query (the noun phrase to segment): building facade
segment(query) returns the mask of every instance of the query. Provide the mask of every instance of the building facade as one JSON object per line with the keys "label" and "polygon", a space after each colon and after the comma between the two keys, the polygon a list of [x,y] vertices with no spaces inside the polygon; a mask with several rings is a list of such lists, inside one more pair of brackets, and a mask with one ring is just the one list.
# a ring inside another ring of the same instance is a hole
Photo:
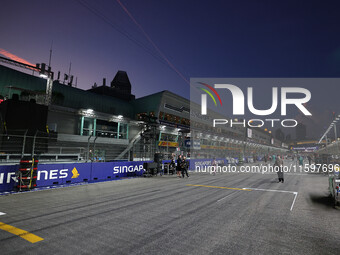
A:
{"label": "building facade", "polygon": [[[118,71],[110,86],[106,86],[106,82],[104,79],[102,86],[95,86],[88,90],[81,89],[62,84],[58,81],[53,82],[52,100],[48,108],[48,115],[44,137],[48,139],[48,150],[44,154],[55,155],[59,154],[59,158],[67,159],[67,155],[76,155],[79,160],[107,161],[124,160],[151,160],[155,152],[162,152],[167,160],[172,153],[180,153],[196,158],[258,156],[282,149],[281,143],[275,139],[267,132],[259,128],[240,127],[224,127],[217,129],[212,129],[208,119],[200,119],[196,105],[190,104],[189,100],[169,91],[164,91],[136,99],[131,93],[131,84],[125,71]],[[46,80],[35,75],[21,72],[0,64],[0,94],[3,100],[11,98],[15,95],[22,101],[33,101],[41,105],[45,100]],[[16,131],[16,135],[21,136],[23,144],[26,130]],[[222,116],[212,111],[209,115],[221,118]]]}

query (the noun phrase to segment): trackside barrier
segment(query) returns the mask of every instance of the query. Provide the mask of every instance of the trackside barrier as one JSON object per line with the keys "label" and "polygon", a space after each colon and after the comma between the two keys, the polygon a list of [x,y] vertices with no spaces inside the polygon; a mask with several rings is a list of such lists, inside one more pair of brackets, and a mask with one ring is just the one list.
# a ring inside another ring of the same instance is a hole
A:
{"label": "trackside barrier", "polygon": [[[144,163],[153,161],[131,161],[129,162],[102,162],[80,163],[50,164],[39,164],[37,171],[37,187],[42,187],[54,185],[69,184],[84,182],[92,182],[110,180],[121,178],[142,176],[144,171],[143,166]],[[13,191],[16,183],[16,173],[19,168],[19,164],[14,165],[0,165],[0,192]],[[190,162],[190,170],[195,170],[195,166],[211,166],[213,159],[191,159]],[[217,159],[218,165],[227,165],[229,160],[223,159]],[[164,160],[163,163],[169,163],[169,160]]]}
{"label": "trackside barrier", "polygon": [[7,191],[12,191],[14,188],[15,183],[16,185],[16,172],[19,168],[19,164],[17,165],[4,165],[0,166],[0,192]]}
{"label": "trackside barrier", "polygon": [[[142,176],[144,170],[143,167],[143,163],[151,161],[133,161],[131,162],[108,162],[102,163],[98,162],[88,163],[78,163],[56,164],[39,164],[37,171],[37,187],[41,187],[54,185],[69,184],[83,182],[93,182],[128,177]],[[16,173],[19,168],[19,164],[15,165],[0,165],[0,192],[13,191],[16,183]]]}
{"label": "trackside barrier", "polygon": [[118,178],[131,177],[142,176],[144,171],[143,164],[143,163],[148,162],[153,162],[151,161],[132,161],[128,162],[115,162],[99,163],[101,162],[96,163],[92,163],[92,174],[90,180],[93,181],[97,181],[113,179]]}
{"label": "trackside barrier", "polygon": [[92,169],[92,163],[75,163],[71,164],[70,163],[66,164],[44,164],[38,165],[37,182],[37,186],[40,187],[54,185],[83,182],[86,181],[90,181]]}

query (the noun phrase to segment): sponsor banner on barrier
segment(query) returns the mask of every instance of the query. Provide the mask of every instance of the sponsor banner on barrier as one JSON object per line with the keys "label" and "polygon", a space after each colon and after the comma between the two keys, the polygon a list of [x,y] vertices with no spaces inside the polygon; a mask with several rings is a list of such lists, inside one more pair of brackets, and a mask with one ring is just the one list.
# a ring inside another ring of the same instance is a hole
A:
{"label": "sponsor banner on barrier", "polygon": [[90,180],[91,176],[91,163],[73,163],[71,164],[39,164],[37,172],[37,186],[60,185],[58,184],[74,183],[86,181]]}
{"label": "sponsor banner on barrier", "polygon": [[14,189],[14,185],[16,180],[16,172],[18,169],[19,165],[4,165],[0,166],[0,191],[10,191]]}
{"label": "sponsor banner on barrier", "polygon": [[131,162],[125,162],[115,163],[114,167],[113,168],[113,173],[117,175],[117,174],[122,176],[120,177],[128,177],[139,176],[143,175],[144,170],[143,165],[145,163],[153,162],[151,161],[133,161]]}
{"label": "sponsor banner on barrier", "polygon": [[[91,181],[97,181],[116,178],[116,177],[113,172],[113,163],[109,162],[97,162],[91,164],[92,166],[92,174],[90,180]],[[118,162],[121,163],[123,162]],[[117,177],[119,177],[118,175]]]}
{"label": "sponsor banner on barrier", "polygon": [[[140,176],[144,173],[143,163],[151,161],[133,161],[131,162],[127,162],[85,163],[52,164],[39,164],[37,171],[37,186],[43,187],[45,186],[65,184],[84,182],[108,180],[116,178]],[[12,191],[17,183],[16,172],[18,169],[18,165],[5,165],[0,167],[0,191]]]}
{"label": "sponsor banner on barrier", "polygon": [[143,164],[147,162],[152,162],[150,161],[132,161],[130,162],[120,162],[92,163],[92,172],[91,181],[107,180],[110,179],[126,177],[140,176],[142,175],[144,171]]}

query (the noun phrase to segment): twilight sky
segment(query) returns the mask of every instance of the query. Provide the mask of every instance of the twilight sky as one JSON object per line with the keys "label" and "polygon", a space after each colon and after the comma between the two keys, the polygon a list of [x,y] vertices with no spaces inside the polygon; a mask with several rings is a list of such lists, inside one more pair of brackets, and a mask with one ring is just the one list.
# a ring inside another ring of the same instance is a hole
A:
{"label": "twilight sky", "polygon": [[[48,62],[50,46],[53,40],[52,70],[67,73],[71,61],[73,75],[78,77],[78,87],[88,89],[96,82],[100,85],[104,76],[110,83],[118,69],[127,71],[133,87],[133,93],[138,97],[164,90],[169,90],[189,98],[189,85],[169,65],[160,54],[160,50],[173,66],[181,72],[186,80],[194,77],[340,77],[340,71],[340,5],[339,1],[281,1],[187,0],[120,0],[140,27],[129,17],[117,0],[54,0],[1,0],[0,11],[0,48],[18,56],[32,63]],[[141,28],[143,29],[152,42],[147,39]]]}

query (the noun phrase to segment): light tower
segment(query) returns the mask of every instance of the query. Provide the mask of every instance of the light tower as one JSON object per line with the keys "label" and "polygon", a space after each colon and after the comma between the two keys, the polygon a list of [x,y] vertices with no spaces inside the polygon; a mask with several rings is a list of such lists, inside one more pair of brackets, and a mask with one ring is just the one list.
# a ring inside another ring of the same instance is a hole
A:
{"label": "light tower", "polygon": [[49,65],[46,70],[46,64],[44,63],[40,64],[36,64],[36,66],[31,65],[23,63],[13,60],[5,58],[0,56],[0,62],[22,68],[30,70],[37,71],[38,72],[40,77],[47,79],[46,89],[45,100],[44,104],[47,106],[50,105],[51,101],[53,85],[53,77],[54,73],[51,71],[51,67]]}

